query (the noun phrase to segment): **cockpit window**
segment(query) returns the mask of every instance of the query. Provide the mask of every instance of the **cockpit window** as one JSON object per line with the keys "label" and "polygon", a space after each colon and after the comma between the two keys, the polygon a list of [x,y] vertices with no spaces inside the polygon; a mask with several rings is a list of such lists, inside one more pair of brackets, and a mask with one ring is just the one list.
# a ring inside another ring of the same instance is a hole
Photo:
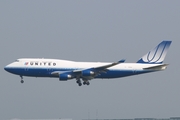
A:
{"label": "cockpit window", "polygon": [[19,62],[19,60],[15,60],[15,62]]}

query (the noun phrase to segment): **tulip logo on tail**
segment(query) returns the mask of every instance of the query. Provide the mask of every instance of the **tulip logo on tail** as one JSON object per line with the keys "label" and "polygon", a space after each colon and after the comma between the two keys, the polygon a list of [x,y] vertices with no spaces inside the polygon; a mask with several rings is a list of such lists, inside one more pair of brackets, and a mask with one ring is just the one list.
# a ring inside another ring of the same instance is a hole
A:
{"label": "tulip logo on tail", "polygon": [[164,41],[162,42],[156,47],[149,52],[140,59],[137,63],[142,63],[155,64],[159,64],[163,63],[164,60],[167,53],[169,47],[171,43],[171,41]]}

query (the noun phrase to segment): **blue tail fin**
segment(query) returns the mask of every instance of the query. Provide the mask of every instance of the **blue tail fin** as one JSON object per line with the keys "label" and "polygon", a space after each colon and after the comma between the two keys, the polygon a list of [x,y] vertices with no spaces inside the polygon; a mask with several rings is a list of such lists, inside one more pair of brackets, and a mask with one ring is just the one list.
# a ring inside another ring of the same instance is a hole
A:
{"label": "blue tail fin", "polygon": [[136,62],[139,63],[154,64],[159,64],[163,63],[164,60],[167,53],[169,47],[172,41],[162,41],[160,44],[150,51],[139,60]]}

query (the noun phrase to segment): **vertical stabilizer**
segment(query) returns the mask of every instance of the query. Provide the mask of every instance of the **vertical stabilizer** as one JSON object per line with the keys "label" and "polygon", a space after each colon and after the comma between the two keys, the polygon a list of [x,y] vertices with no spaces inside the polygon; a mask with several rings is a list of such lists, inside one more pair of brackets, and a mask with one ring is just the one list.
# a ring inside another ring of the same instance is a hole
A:
{"label": "vertical stabilizer", "polygon": [[154,64],[159,64],[163,63],[164,60],[167,53],[168,49],[171,44],[172,41],[162,41],[160,44],[150,51],[139,60],[136,62],[139,63]]}

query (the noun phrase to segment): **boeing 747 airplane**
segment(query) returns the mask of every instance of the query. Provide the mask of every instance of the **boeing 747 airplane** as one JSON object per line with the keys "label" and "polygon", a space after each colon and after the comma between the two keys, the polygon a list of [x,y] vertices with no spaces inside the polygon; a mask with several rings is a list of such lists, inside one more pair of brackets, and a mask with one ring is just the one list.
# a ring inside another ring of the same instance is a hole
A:
{"label": "boeing 747 airplane", "polygon": [[5,70],[9,72],[20,76],[21,78],[21,83],[24,83],[23,76],[36,77],[52,77],[59,78],[60,81],[65,81],[73,79],[76,79],[77,84],[80,86],[82,85],[82,80],[84,85],[89,85],[90,83],[89,81],[96,78],[100,78],[104,79],[109,78],[117,78],[135,75],[165,70],[168,64],[163,64],[166,54],[170,45],[172,41],[163,41],[153,49],[146,54],[135,63],[123,63],[126,61],[123,59],[117,62],[112,63],[98,62],[78,62],[65,60],[53,59],[47,59],[41,58],[43,59],[25,58],[17,59],[16,61],[4,67]]}

